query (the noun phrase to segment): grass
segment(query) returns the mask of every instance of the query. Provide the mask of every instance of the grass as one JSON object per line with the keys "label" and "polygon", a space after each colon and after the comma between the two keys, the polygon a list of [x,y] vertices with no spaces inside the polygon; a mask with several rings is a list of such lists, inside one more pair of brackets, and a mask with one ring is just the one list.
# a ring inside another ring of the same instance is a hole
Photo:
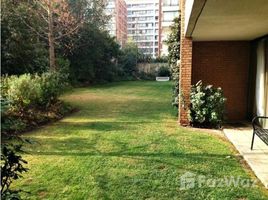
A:
{"label": "grass", "polygon": [[140,82],[124,82],[88,88],[76,89],[62,97],[66,101],[79,108],[80,111],[55,123],[32,132],[24,134],[24,137],[31,139],[35,143],[24,146],[27,153],[23,156],[29,163],[27,167],[31,170],[15,183],[15,187],[31,193],[22,196],[26,199],[149,199],[233,199],[268,199],[267,192],[260,186],[252,188],[236,187],[197,187],[187,190],[180,190],[180,176],[189,171],[199,175],[204,175],[210,178],[222,178],[226,176],[232,176],[246,178],[254,178],[250,172],[241,166],[230,145],[218,137],[205,132],[179,127],[176,120],[175,111],[170,105],[171,83],[165,82]]}

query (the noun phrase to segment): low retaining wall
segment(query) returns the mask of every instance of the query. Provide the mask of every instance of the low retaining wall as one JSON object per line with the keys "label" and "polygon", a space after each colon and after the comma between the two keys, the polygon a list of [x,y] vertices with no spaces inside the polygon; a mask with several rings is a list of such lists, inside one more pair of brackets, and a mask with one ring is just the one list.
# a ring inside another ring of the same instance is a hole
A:
{"label": "low retaining wall", "polygon": [[138,67],[137,65],[139,72],[144,72],[149,74],[153,74],[157,72],[160,67],[163,66],[168,67],[168,63],[138,63]]}

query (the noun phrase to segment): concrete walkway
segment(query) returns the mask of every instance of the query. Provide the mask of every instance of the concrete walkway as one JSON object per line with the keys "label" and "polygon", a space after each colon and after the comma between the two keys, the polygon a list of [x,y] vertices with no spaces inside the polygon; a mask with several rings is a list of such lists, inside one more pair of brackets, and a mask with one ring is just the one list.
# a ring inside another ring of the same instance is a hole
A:
{"label": "concrete walkway", "polygon": [[266,188],[268,188],[268,146],[264,143],[256,136],[255,135],[254,149],[250,150],[251,141],[252,137],[252,127],[248,124],[244,124],[241,126],[237,127],[229,125],[224,128],[224,133],[226,136],[236,148],[239,152],[242,155],[261,182],[263,183]]}

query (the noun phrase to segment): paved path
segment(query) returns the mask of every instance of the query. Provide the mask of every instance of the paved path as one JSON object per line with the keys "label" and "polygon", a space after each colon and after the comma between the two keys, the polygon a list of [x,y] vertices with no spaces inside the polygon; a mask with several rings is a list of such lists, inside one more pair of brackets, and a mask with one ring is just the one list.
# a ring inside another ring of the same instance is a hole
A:
{"label": "paved path", "polygon": [[226,136],[232,143],[247,162],[254,172],[255,174],[265,186],[267,189],[268,187],[268,146],[260,140],[257,136],[255,137],[254,148],[253,150],[250,150],[250,148],[252,137],[252,129],[250,125],[247,125],[247,126],[240,128],[229,126],[224,129],[224,132]]}

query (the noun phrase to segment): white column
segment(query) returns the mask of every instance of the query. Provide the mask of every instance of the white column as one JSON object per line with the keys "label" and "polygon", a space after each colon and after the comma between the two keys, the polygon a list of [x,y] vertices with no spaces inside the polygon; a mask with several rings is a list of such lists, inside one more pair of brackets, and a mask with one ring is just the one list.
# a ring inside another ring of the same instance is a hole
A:
{"label": "white column", "polygon": [[[256,105],[256,109],[257,113],[255,113],[259,116],[266,116],[268,115],[267,110],[267,100],[268,102],[267,95],[267,91],[266,91],[268,87],[266,84],[267,84],[266,75],[267,71],[265,69],[265,42],[266,41],[262,40],[258,42],[257,51],[257,61],[256,80],[256,93],[255,97]],[[268,127],[268,123],[266,123],[262,122],[262,125],[266,127]]]}

